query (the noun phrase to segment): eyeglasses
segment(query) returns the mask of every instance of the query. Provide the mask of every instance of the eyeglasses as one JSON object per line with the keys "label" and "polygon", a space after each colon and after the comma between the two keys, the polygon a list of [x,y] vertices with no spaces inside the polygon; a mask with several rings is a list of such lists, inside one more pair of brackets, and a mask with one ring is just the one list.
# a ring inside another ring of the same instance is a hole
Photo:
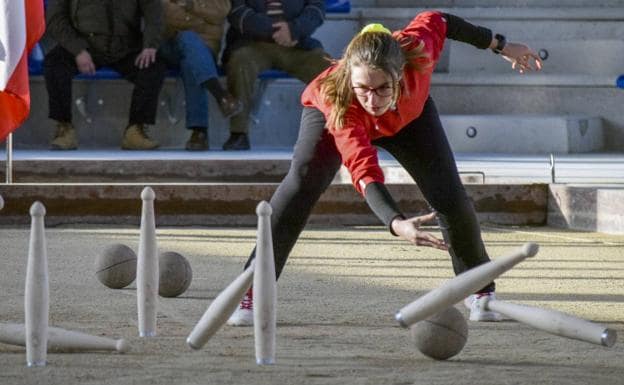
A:
{"label": "eyeglasses", "polygon": [[353,86],[352,89],[357,96],[368,96],[369,92],[373,93],[380,97],[388,97],[393,95],[394,91],[393,87],[387,84],[375,88],[363,86]]}

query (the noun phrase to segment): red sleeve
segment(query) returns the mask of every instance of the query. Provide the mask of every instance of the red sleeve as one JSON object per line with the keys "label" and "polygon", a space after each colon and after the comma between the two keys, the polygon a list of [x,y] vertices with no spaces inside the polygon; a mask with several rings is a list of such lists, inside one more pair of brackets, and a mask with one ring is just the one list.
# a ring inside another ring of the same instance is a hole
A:
{"label": "red sleeve", "polygon": [[425,51],[430,55],[430,59],[437,63],[443,49],[446,38],[447,25],[446,21],[443,17],[441,12],[433,11],[419,13],[404,29],[394,33],[395,38],[408,48],[413,48],[418,46],[422,40],[425,44]]}
{"label": "red sleeve", "polygon": [[377,149],[372,145],[363,125],[347,113],[345,117],[345,123],[342,129],[338,130],[330,130],[335,139],[337,148],[341,155],[343,164],[349,170],[354,187],[360,194],[364,195],[366,185],[372,182],[384,183],[384,176],[378,162]]}

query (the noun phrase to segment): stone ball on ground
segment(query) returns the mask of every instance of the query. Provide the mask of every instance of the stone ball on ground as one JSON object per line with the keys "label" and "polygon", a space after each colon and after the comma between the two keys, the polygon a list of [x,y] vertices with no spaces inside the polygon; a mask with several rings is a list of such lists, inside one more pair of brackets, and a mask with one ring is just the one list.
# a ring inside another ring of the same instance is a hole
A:
{"label": "stone ball on ground", "polygon": [[120,289],[129,285],[134,281],[136,277],[137,257],[134,251],[126,245],[120,243],[116,243],[107,246],[96,258],[95,273],[98,280],[107,287],[115,289]]}
{"label": "stone ball on ground", "polygon": [[461,312],[453,306],[452,306],[434,315],[411,326],[410,330],[413,342],[419,351],[425,355],[436,360],[445,360],[460,353],[467,341],[468,331],[467,323]]}
{"label": "stone ball on ground", "polygon": [[171,251],[161,252],[159,256],[159,295],[163,297],[177,297],[186,291],[190,285],[192,278],[192,269],[187,259],[179,253]]}

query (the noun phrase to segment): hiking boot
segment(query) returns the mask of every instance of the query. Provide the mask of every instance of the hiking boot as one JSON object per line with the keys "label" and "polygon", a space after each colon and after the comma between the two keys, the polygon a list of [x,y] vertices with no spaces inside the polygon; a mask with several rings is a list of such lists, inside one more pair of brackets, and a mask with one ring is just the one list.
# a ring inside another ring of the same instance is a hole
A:
{"label": "hiking boot", "polygon": [[492,311],[483,309],[480,305],[480,299],[487,296],[491,300],[495,300],[495,292],[488,292],[484,293],[480,293],[471,295],[464,300],[464,304],[470,311],[469,321],[486,322],[494,322],[501,321],[503,317],[499,313]]}
{"label": "hiking boot", "polygon": [[228,151],[234,151],[249,150],[250,146],[248,137],[246,133],[231,133],[229,139],[223,145],[223,150]]}
{"label": "hiking boot", "polygon": [[191,151],[203,151],[209,149],[207,134],[204,130],[192,130],[191,136],[186,143],[186,150]]}
{"label": "hiking boot", "polygon": [[227,322],[227,325],[234,326],[253,326],[254,317],[253,316],[253,292],[251,287],[245,295],[242,300],[239,306],[230,317]]}
{"label": "hiking boot", "polygon": [[56,128],[56,132],[54,138],[49,145],[52,150],[75,150],[78,146],[78,142],[77,138],[76,131],[72,124],[68,122],[57,122]]}
{"label": "hiking boot", "polygon": [[160,145],[158,143],[150,139],[147,135],[145,127],[143,124],[135,124],[128,126],[125,130],[122,141],[121,148],[125,150],[151,150],[156,148]]}
{"label": "hiking boot", "polygon": [[242,102],[230,94],[228,93],[218,100],[218,104],[222,114],[225,119],[238,114],[242,111],[243,107]]}

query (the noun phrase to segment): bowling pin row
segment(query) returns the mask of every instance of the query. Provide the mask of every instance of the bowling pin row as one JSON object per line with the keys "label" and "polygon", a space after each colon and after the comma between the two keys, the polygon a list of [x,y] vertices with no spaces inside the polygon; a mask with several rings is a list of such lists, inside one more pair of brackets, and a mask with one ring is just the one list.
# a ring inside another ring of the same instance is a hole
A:
{"label": "bowling pin row", "polygon": [[[29,367],[45,366],[47,362],[47,349],[70,351],[101,350],[127,351],[128,347],[124,339],[114,340],[49,326],[49,287],[47,253],[44,219],[46,212],[44,205],[37,201],[30,207],[31,223],[25,287],[25,324],[0,324],[0,342],[26,347],[26,360]],[[153,203],[155,195],[151,188],[147,187],[142,191],[141,197],[143,201],[138,259],[137,264],[137,302],[139,329],[139,336],[154,336],[156,332],[156,314],[158,287],[158,264],[155,231],[155,224]],[[0,195],[0,210],[5,205]]]}

